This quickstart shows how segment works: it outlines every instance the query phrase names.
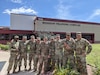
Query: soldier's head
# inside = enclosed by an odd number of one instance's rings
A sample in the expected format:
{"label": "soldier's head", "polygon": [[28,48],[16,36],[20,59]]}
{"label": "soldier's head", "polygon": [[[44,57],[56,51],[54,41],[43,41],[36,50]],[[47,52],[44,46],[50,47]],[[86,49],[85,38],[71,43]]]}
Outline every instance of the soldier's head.
{"label": "soldier's head", "polygon": [[22,39],[24,41],[28,40],[27,39],[27,36],[23,36]]}
{"label": "soldier's head", "polygon": [[68,39],[68,41],[71,37],[71,33],[69,32],[67,33],[66,34],[66,39]]}
{"label": "soldier's head", "polygon": [[16,42],[19,38],[20,37],[16,35],[15,37],[14,35],[14,40],[16,40]]}
{"label": "soldier's head", "polygon": [[82,33],[81,32],[77,32],[76,35],[76,39],[80,40],[82,37]]}
{"label": "soldier's head", "polygon": [[60,38],[60,34],[56,34],[56,40],[59,40]]}
{"label": "soldier's head", "polygon": [[48,40],[47,36],[46,38],[45,36],[43,39],[44,42],[47,42]]}
{"label": "soldier's head", "polygon": [[33,35],[29,37],[32,39],[30,40],[34,41],[35,40],[35,36]]}
{"label": "soldier's head", "polygon": [[54,41],[54,36],[51,36],[50,39],[52,41]]}
{"label": "soldier's head", "polygon": [[37,37],[36,41],[39,42],[41,41],[41,38],[39,37]]}

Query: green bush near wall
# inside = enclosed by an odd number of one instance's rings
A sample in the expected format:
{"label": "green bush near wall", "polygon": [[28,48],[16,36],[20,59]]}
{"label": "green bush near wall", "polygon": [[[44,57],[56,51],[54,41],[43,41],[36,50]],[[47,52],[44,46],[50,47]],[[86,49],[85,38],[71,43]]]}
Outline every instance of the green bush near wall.
{"label": "green bush near wall", "polygon": [[0,49],[3,50],[9,50],[9,45],[0,44]]}

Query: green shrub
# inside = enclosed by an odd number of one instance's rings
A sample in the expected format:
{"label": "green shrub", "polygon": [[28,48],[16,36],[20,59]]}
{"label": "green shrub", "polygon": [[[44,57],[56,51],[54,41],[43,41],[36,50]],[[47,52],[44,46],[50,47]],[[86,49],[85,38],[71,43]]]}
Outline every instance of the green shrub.
{"label": "green shrub", "polygon": [[80,75],[77,71],[69,69],[65,68],[67,69],[61,68],[63,69],[55,69],[55,71],[54,75]]}
{"label": "green shrub", "polygon": [[6,45],[0,44],[0,49],[3,50],[9,50],[9,45]]}
{"label": "green shrub", "polygon": [[68,67],[69,68],[62,68],[64,67],[58,68],[56,67],[53,74],[56,75],[81,75],[75,70],[73,70]]}
{"label": "green shrub", "polygon": [[95,67],[96,67],[94,71],[93,70],[93,75],[100,75],[100,62],[99,64],[98,59],[96,63],[95,61]]}
{"label": "green shrub", "polygon": [[94,75],[100,75],[100,68],[98,68],[94,71]]}

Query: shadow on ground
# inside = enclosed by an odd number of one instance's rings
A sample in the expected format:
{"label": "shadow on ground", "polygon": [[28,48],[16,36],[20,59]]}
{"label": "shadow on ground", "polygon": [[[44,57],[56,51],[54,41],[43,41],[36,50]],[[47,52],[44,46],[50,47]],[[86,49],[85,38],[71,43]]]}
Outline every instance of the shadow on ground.
{"label": "shadow on ground", "polygon": [[22,71],[22,72],[11,74],[9,75],[36,75],[36,73],[31,71]]}
{"label": "shadow on ground", "polygon": [[6,62],[7,61],[1,61],[0,64],[0,71],[1,71]]}
{"label": "shadow on ground", "polygon": [[[32,71],[22,71],[22,72],[11,74],[9,75],[37,75],[37,73]],[[52,75],[52,73],[50,72],[45,73],[47,74],[43,74],[46,75]]]}

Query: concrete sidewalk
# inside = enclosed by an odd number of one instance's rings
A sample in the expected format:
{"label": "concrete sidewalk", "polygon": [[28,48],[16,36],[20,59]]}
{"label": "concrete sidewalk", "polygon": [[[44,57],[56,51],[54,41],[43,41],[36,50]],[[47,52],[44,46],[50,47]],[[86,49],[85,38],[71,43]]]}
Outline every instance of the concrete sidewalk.
{"label": "concrete sidewalk", "polygon": [[[0,70],[0,75],[7,75],[7,71],[8,63],[10,55],[10,52],[0,50],[0,63],[1,61],[0,65],[2,66],[0,66],[1,72]],[[13,74],[12,73],[12,69],[10,73],[11,73],[10,75],[34,75],[37,74],[31,71],[23,71],[23,67],[24,67],[23,65],[21,69],[22,71],[21,72],[14,74]],[[28,65],[28,67],[29,67],[29,66]]]}
{"label": "concrete sidewalk", "polygon": [[0,65],[3,67],[0,67],[1,68],[0,75],[6,75],[7,71],[8,62],[10,55],[10,53],[5,51],[0,50],[0,62],[4,62],[3,61],[5,62]]}

